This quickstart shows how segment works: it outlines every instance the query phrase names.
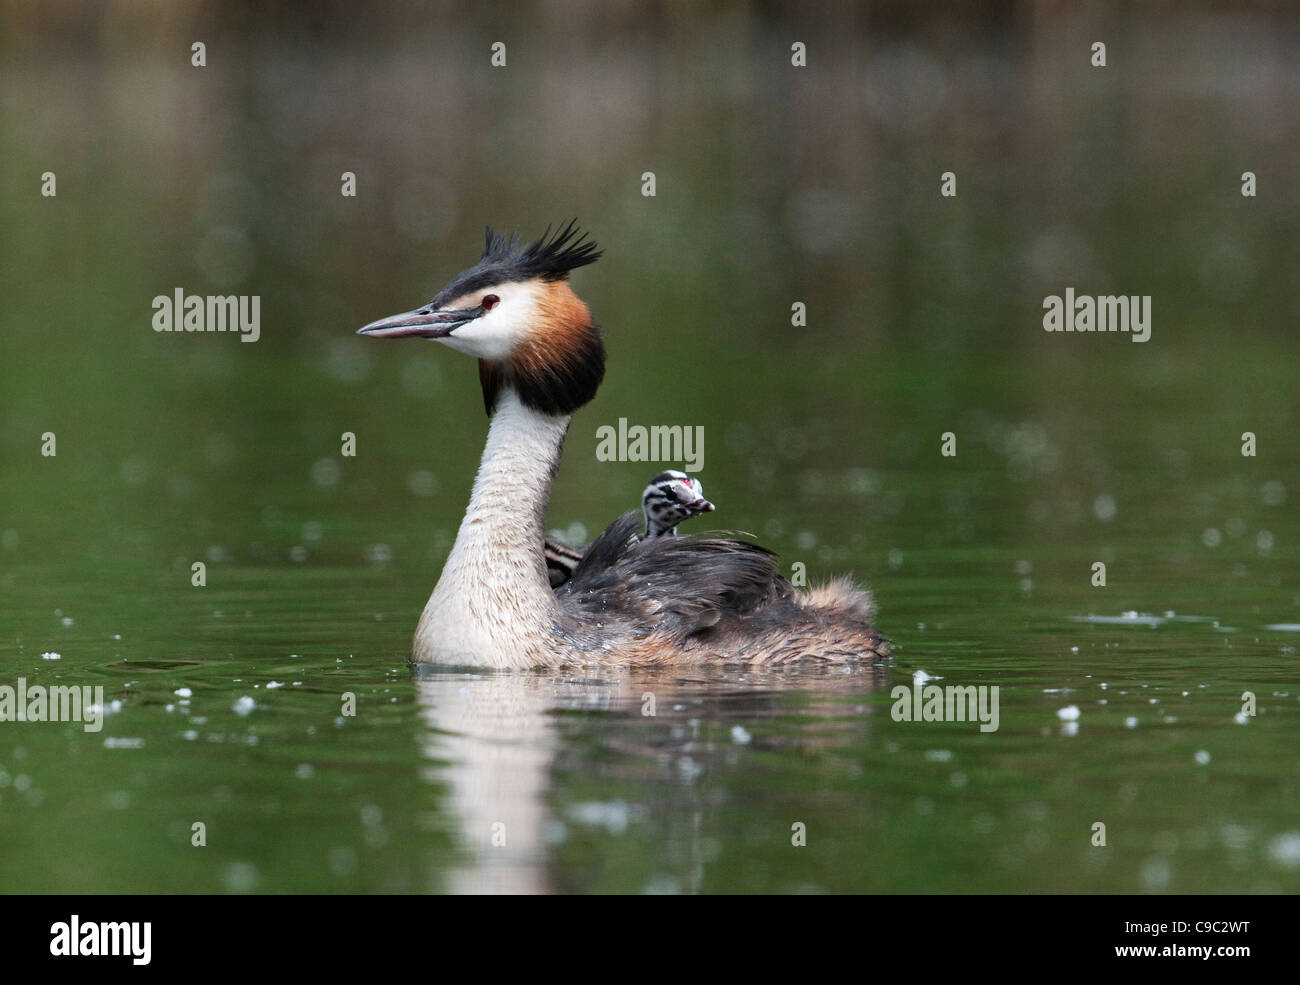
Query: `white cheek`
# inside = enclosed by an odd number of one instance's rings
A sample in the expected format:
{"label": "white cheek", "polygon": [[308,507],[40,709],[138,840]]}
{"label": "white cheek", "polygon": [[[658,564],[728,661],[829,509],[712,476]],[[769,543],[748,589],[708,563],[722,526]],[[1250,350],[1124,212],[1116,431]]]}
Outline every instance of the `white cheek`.
{"label": "white cheek", "polygon": [[495,361],[500,361],[506,359],[518,341],[518,334],[507,324],[493,321],[491,313],[456,329],[450,337],[439,340],[452,349],[474,357]]}
{"label": "white cheek", "polygon": [[456,351],[479,358],[494,361],[504,361],[528,333],[528,325],[536,310],[536,292],[531,284],[511,284],[495,289],[501,299],[492,311],[454,330],[452,335],[440,341]]}

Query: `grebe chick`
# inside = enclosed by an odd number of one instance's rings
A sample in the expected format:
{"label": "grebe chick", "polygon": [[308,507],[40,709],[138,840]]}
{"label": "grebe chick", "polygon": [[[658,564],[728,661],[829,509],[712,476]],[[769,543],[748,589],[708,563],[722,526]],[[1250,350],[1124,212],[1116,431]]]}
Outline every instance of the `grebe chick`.
{"label": "grebe chick", "polygon": [[[703,513],[715,511],[714,504],[703,498],[701,482],[675,470],[667,470],[653,477],[643,492],[642,506],[645,522],[645,528],[639,539],[644,539],[676,534],[679,523]],[[544,542],[544,553],[549,581],[553,589],[569,580],[589,545],[573,547],[548,537]]]}
{"label": "grebe chick", "polygon": [[652,478],[643,493],[642,506],[645,519],[645,530],[642,538],[648,539],[666,535],[676,535],[678,524],[703,513],[715,511],[714,505],[703,497],[701,483],[682,472],[674,470],[666,470]]}
{"label": "grebe chick", "polygon": [[771,551],[741,540],[696,536],[636,537],[645,517],[631,510],[594,539],[566,583],[552,591],[544,557],[544,519],[564,441],[574,413],[593,398],[604,376],[606,351],[590,312],[568,283],[569,272],[596,261],[601,253],[571,224],[526,245],[488,230],[481,260],[454,278],[424,307],[373,322],[358,331],[374,338],[427,338],[477,359],[484,404],[491,423],[467,510],[449,555],[416,629],[411,656],[419,662],[501,668],[612,666],[716,662],[773,663],[812,660],[841,663],[887,656],[888,645],[871,623],[875,608],[868,592],[843,579],[804,594],[783,577]]}

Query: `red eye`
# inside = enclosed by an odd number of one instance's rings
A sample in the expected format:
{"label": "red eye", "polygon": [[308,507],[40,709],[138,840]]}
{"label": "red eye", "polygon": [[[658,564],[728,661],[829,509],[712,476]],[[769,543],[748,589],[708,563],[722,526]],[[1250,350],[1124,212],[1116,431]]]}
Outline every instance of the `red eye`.
{"label": "red eye", "polygon": [[481,307],[486,311],[490,311],[498,304],[500,300],[498,296],[493,294],[488,294],[481,299]]}

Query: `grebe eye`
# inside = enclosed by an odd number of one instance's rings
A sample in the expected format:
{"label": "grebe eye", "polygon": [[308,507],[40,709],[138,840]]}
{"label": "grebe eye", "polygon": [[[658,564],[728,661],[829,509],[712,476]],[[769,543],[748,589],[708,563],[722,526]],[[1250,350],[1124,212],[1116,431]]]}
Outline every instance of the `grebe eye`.
{"label": "grebe eye", "polygon": [[499,303],[500,299],[496,294],[488,294],[483,297],[481,301],[481,305],[485,311],[490,311]]}

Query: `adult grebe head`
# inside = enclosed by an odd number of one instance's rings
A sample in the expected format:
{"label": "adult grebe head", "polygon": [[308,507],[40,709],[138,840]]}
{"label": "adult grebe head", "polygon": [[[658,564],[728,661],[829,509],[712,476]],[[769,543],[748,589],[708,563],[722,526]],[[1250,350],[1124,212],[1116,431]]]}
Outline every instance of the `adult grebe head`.
{"label": "adult grebe head", "polygon": [[484,253],[478,263],[457,275],[425,306],[370,323],[357,332],[374,338],[429,338],[478,359],[486,410],[492,415],[502,388],[511,387],[526,407],[551,415],[570,414],[593,398],[604,375],[605,355],[600,333],[585,303],[573,291],[567,280],[571,270],[595,262],[602,254],[571,221],[552,236],[549,229],[539,239],[522,246],[516,233],[506,237],[487,229]]}

